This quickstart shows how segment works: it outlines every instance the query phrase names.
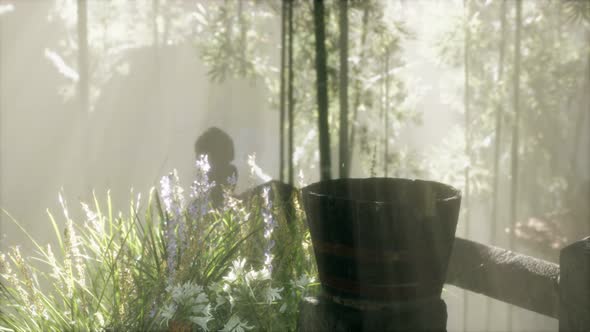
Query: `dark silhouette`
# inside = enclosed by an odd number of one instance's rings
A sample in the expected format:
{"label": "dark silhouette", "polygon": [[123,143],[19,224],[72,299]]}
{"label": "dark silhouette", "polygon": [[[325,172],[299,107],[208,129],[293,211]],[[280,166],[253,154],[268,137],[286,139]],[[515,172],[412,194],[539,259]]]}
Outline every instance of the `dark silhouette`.
{"label": "dark silhouette", "polygon": [[[229,135],[222,130],[216,127],[211,127],[204,132],[196,141],[194,147],[195,154],[197,159],[201,155],[207,155],[210,166],[210,170],[208,174],[209,181],[215,181],[215,185],[211,193],[211,200],[214,207],[220,207],[223,203],[223,187],[234,186],[237,181],[238,175],[237,168],[231,163],[234,158],[234,146],[233,141]],[[228,180],[233,176],[233,184]]]}

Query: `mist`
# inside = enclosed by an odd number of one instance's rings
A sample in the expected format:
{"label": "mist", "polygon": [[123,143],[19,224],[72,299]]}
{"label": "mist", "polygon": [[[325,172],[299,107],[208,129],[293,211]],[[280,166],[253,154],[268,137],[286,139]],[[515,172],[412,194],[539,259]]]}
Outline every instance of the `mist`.
{"label": "mist", "polygon": [[[293,1],[289,30],[286,0],[181,1],[169,0],[116,1],[112,0],[0,0],[0,209],[0,252],[17,245],[26,257],[38,251],[14,220],[39,242],[59,247],[48,211],[62,230],[70,218],[81,225],[87,216],[79,203],[112,200],[113,215],[130,212],[130,201],[148,205],[151,188],[160,189],[162,179],[176,169],[180,186],[189,188],[197,175],[195,143],[210,128],[219,128],[232,139],[232,156],[220,163],[208,151],[211,168],[231,165],[237,176],[234,194],[247,193],[271,179],[300,188],[330,178],[414,178],[440,182],[461,190],[461,208],[455,235],[479,243],[499,247],[559,265],[560,250],[590,234],[590,3],[586,1],[494,0],[393,0],[347,1],[347,68],[342,67],[341,8],[339,1],[325,1],[324,84],[318,71],[316,1]],[[558,331],[560,320],[446,284],[441,295],[447,306],[447,331]],[[323,85],[327,99],[325,109],[320,104]],[[347,109],[346,122],[341,120],[343,106]],[[70,214],[64,217],[64,204]]]}

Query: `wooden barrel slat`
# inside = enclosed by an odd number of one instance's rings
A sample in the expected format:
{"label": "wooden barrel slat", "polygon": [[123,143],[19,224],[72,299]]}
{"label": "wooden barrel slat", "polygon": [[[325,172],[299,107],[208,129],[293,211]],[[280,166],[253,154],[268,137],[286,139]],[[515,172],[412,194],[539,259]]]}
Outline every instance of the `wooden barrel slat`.
{"label": "wooden barrel slat", "polygon": [[303,201],[312,238],[321,283],[328,295],[364,300],[411,300],[418,297],[440,296],[452,247],[459,209],[460,193],[452,187],[436,182],[416,180],[384,178],[344,179],[324,181],[303,188]]}

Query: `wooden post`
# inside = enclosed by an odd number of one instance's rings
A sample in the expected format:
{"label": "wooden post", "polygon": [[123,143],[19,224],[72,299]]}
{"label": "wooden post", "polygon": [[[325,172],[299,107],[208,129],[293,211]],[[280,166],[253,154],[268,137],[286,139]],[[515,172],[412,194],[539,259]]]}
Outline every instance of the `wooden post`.
{"label": "wooden post", "polygon": [[584,239],[576,242],[562,249],[560,255],[560,287],[559,332],[590,331],[590,236]]}

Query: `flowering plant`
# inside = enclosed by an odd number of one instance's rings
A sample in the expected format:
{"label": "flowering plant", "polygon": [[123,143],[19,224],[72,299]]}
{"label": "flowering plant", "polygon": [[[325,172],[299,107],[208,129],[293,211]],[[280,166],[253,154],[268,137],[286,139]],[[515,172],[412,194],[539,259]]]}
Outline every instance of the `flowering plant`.
{"label": "flowering plant", "polygon": [[[197,176],[186,199],[175,171],[161,179],[159,190],[151,189],[146,206],[141,206],[139,196],[131,201],[129,215],[115,214],[109,197],[104,208],[96,197],[92,206],[81,203],[87,220],[80,225],[72,220],[65,200],[60,196],[65,219],[63,236],[55,216],[49,215],[54,228],[59,249],[55,255],[50,245],[42,245],[29,236],[37,251],[36,257],[24,258],[17,246],[8,253],[0,253],[0,331],[132,330],[221,331],[272,330],[295,330],[298,302],[314,283],[315,269],[310,253],[309,234],[304,226],[296,195],[284,201],[271,198],[271,185],[263,186],[260,194],[240,199],[225,190],[223,206],[213,207],[208,197],[215,184],[208,180],[209,165],[204,155],[197,162]],[[288,215],[282,213],[285,204],[293,205],[295,213]]]}

